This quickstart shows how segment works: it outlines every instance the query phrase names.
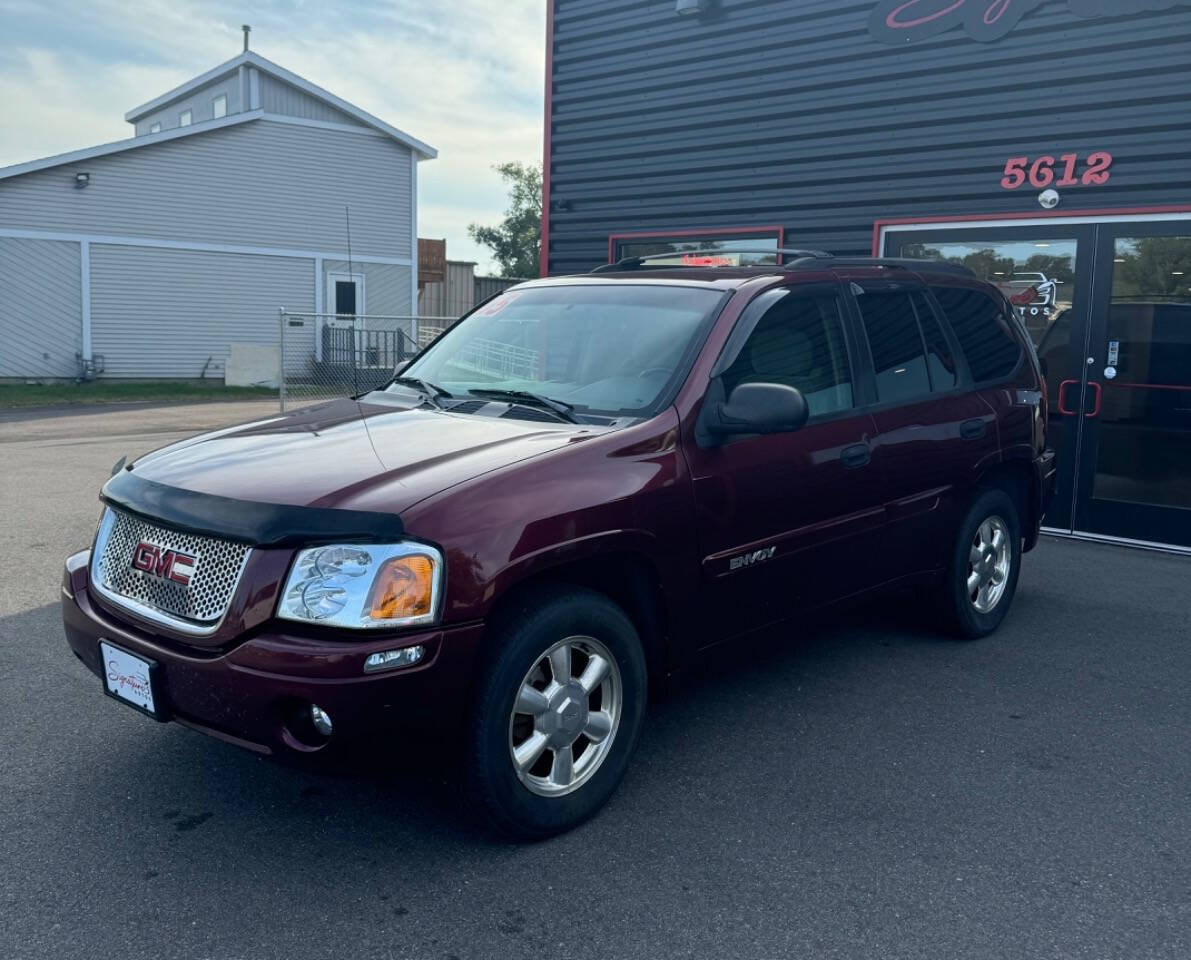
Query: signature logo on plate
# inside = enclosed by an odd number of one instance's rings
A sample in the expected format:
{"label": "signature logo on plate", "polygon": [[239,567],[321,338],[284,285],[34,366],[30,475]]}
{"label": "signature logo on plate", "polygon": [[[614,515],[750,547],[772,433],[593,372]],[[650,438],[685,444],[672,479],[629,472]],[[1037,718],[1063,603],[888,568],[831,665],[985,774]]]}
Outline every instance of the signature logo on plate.
{"label": "signature logo on plate", "polygon": [[135,548],[131,564],[133,568],[157,577],[175,582],[184,586],[189,585],[194,574],[198,557],[177,551],[164,549],[160,546],[146,541],[141,541]]}
{"label": "signature logo on plate", "polygon": [[111,689],[115,692],[120,692],[133,695],[142,698],[148,698],[152,695],[149,678],[142,674],[124,674],[120,672],[119,664],[113,659],[108,662],[107,678]]}

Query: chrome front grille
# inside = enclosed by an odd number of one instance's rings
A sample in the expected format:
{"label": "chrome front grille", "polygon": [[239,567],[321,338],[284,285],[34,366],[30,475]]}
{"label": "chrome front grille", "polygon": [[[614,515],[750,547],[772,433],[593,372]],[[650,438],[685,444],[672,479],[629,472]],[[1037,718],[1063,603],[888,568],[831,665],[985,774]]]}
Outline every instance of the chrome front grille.
{"label": "chrome front grille", "polygon": [[[185,633],[203,635],[214,632],[229,606],[251,550],[247,544],[173,530],[108,507],[101,522],[92,559],[91,579],[96,588],[112,602]],[[155,558],[172,554],[194,558],[193,563],[175,569],[185,570],[184,583],[170,577],[168,566],[159,566],[157,571],[140,569],[133,564],[143,546],[143,556]],[[147,560],[145,565],[152,567],[154,563]]]}

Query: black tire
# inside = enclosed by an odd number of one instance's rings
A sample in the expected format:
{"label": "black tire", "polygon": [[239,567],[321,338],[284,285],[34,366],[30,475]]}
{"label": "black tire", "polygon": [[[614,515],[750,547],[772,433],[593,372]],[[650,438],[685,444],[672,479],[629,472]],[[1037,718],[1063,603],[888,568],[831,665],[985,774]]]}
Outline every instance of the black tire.
{"label": "black tire", "polygon": [[[999,488],[986,488],[978,491],[959,526],[946,572],[942,592],[942,611],[946,627],[962,638],[975,639],[989,635],[998,628],[1011,607],[1019,577],[1022,553],[1022,541],[1019,511],[1011,495]],[[968,580],[973,571],[971,556],[981,525],[993,518],[1000,518],[1009,532],[1008,554],[1010,565],[1004,584],[1004,588],[994,606],[985,612],[979,610],[968,587]]]}
{"label": "black tire", "polygon": [[[606,596],[583,588],[559,587],[531,593],[516,609],[497,621],[485,642],[489,653],[483,665],[467,735],[465,772],[471,804],[499,833],[523,840],[542,839],[571,829],[600,810],[622,779],[638,739],[647,699],[647,678],[645,660],[638,634],[626,614]],[[614,658],[619,672],[620,718],[601,760],[586,780],[567,794],[544,797],[524,784],[514,765],[510,750],[510,719],[523,679],[553,645],[568,637],[589,637],[601,643]]]}

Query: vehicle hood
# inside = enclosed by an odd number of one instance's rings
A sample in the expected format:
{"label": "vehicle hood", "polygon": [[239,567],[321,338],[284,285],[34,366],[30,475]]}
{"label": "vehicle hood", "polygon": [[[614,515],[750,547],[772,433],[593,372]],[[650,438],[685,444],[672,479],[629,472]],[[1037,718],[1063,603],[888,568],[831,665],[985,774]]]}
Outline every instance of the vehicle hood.
{"label": "vehicle hood", "polygon": [[432,407],[349,400],[340,400],[277,417],[208,433],[169,446],[136,460],[131,469],[141,479],[202,494],[262,503],[399,513],[424,498],[485,473],[536,457],[605,431],[583,425],[543,423],[512,418],[450,413]]}

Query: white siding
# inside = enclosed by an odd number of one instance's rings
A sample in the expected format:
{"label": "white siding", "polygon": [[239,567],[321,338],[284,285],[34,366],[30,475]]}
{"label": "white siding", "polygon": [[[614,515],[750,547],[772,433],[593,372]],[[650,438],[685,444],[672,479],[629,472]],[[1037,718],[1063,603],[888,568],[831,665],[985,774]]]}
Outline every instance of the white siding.
{"label": "white siding", "polygon": [[[86,161],[82,164],[38,171],[0,181],[0,228],[126,236],[321,251],[346,249],[345,207],[351,208],[352,246],[356,254],[405,258],[411,257],[410,150],[382,136],[306,127],[260,119]],[[81,190],[74,187],[74,174],[81,169],[90,174],[90,185]]]}
{"label": "white siding", "polygon": [[302,311],[314,310],[314,266],[312,260],[103,245],[91,245],[92,330],[93,352],[104,355],[107,377],[198,378],[208,358],[214,358],[206,376],[221,379],[231,341],[277,344],[279,336],[279,307]]}
{"label": "white siding", "polygon": [[76,354],[82,351],[80,244],[65,242],[0,238],[0,377],[53,378],[78,376]]}
{"label": "white siding", "polygon": [[[406,266],[353,262],[351,272],[364,275],[365,301],[363,312],[368,315],[376,315],[405,317],[411,314],[410,288],[411,284],[411,268]],[[348,261],[324,260],[324,274],[349,274]],[[334,310],[332,286],[324,277],[324,287],[327,299],[325,310],[330,313]]]}
{"label": "white siding", "polygon": [[241,102],[239,73],[234,71],[230,76],[226,76],[194,91],[186,97],[148,114],[135,123],[136,136],[148,134],[153,123],[160,122],[163,131],[179,127],[179,113],[190,108],[192,112],[192,122],[196,124],[213,119],[213,98],[224,93],[228,99],[228,115],[241,112],[245,109]]}
{"label": "white siding", "polygon": [[260,107],[266,112],[307,119],[336,123],[363,126],[357,119],[325,102],[310,95],[286,82],[258,70],[259,82]]}

